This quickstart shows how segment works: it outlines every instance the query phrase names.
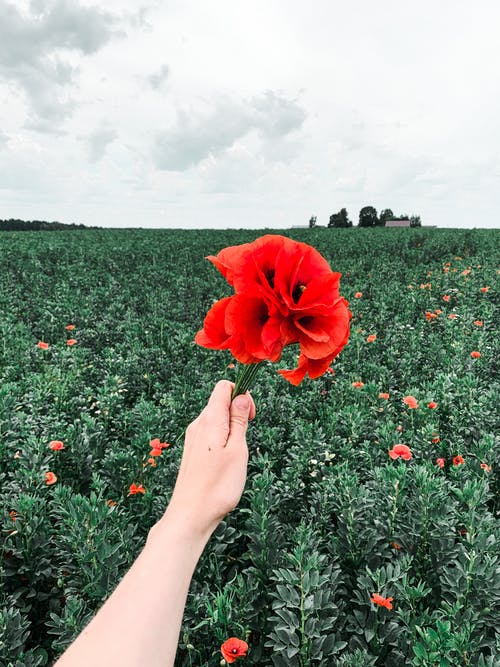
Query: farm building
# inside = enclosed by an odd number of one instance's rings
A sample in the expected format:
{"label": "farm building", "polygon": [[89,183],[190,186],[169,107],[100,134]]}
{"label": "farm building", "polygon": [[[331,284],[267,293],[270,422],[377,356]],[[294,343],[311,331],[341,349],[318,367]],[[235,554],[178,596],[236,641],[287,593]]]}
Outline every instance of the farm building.
{"label": "farm building", "polygon": [[386,221],[385,226],[386,227],[410,227],[410,221],[408,220],[403,220],[399,219],[397,220],[390,220]]}

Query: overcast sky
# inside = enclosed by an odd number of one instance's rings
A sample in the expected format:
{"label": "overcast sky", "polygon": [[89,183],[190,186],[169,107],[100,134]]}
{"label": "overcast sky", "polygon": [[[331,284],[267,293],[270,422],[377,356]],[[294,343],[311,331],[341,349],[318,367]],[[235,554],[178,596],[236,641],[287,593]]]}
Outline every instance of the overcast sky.
{"label": "overcast sky", "polygon": [[97,4],[89,0],[0,0],[0,218],[44,219],[107,226],[284,228],[307,223],[312,214],[325,226],[331,214],[344,206],[356,225],[362,205],[393,209],[394,213],[421,214],[423,224],[453,227],[499,226],[500,196],[500,2],[496,0],[376,0],[301,0],[152,0],[111,0]]}

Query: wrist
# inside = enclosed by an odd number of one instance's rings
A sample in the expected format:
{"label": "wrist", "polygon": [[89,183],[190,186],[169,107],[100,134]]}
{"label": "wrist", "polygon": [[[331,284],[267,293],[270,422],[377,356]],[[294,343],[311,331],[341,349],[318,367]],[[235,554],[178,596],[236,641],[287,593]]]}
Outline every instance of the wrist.
{"label": "wrist", "polygon": [[148,539],[157,537],[160,538],[164,535],[174,536],[177,541],[190,544],[194,548],[199,548],[201,554],[211,535],[217,526],[218,522],[210,522],[204,519],[195,509],[184,503],[177,503],[173,497],[161,519],[151,529]]}

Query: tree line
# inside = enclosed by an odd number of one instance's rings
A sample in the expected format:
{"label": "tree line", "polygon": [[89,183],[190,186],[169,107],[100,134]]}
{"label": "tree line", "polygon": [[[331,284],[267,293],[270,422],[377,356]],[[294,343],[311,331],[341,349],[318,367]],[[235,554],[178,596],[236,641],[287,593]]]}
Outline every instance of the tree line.
{"label": "tree line", "polygon": [[[358,227],[384,227],[389,220],[405,220],[409,221],[411,227],[420,227],[422,223],[419,215],[408,216],[407,214],[403,214],[396,216],[390,208],[383,209],[378,216],[375,206],[366,206],[360,209]],[[349,218],[346,208],[342,208],[340,211],[331,215],[328,222],[327,227],[332,228],[346,228],[353,227],[353,223]],[[312,216],[309,221],[309,228],[318,227],[316,216]]]}
{"label": "tree line", "polygon": [[10,218],[12,219],[0,219],[0,231],[49,231],[66,230],[89,229],[96,229],[99,227],[89,227],[82,224],[74,224],[76,223],[67,224],[55,221],[51,222],[38,220],[28,221]]}

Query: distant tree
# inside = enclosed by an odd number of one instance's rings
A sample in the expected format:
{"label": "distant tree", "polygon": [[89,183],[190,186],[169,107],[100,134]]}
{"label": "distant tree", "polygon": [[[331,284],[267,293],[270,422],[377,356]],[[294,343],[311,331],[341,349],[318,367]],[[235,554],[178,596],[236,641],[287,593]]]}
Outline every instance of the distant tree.
{"label": "distant tree", "polygon": [[397,218],[397,219],[402,220],[410,220],[409,216],[406,214],[400,214]]}
{"label": "distant tree", "polygon": [[372,206],[365,206],[360,210],[359,217],[359,227],[372,227],[378,224],[377,210]]}
{"label": "distant tree", "polygon": [[0,231],[51,231],[85,229],[96,229],[96,227],[87,227],[82,224],[78,225],[74,223],[69,224],[61,223],[56,221],[50,222],[37,220],[27,221],[12,218],[10,219],[0,220]]}
{"label": "distant tree", "polygon": [[329,219],[328,227],[343,228],[352,227],[352,221],[348,218],[348,214],[346,208],[342,208],[339,212],[331,215]]}
{"label": "distant tree", "polygon": [[421,217],[418,215],[412,215],[410,218],[410,226],[413,227],[421,227]]}
{"label": "distant tree", "polygon": [[310,220],[309,221],[309,228],[313,228],[317,226],[317,216],[311,216]]}
{"label": "distant tree", "polygon": [[388,220],[392,220],[396,218],[395,217],[393,211],[389,208],[382,210],[379,217],[379,225],[381,226],[385,226],[385,225]]}

